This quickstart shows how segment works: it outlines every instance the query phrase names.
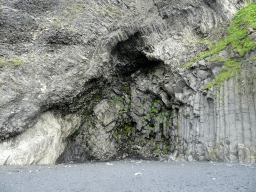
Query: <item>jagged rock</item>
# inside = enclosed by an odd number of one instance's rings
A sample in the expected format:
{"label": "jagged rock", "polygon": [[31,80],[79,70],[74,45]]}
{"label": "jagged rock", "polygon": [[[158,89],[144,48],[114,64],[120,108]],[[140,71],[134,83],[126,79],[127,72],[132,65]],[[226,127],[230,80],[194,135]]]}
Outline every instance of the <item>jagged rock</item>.
{"label": "jagged rock", "polygon": [[[2,1],[0,12],[0,41],[1,71],[0,78],[0,156],[0,164],[49,164],[57,162],[84,162],[90,160],[106,160],[129,157],[152,158],[161,158],[174,152],[170,159],[209,161],[220,160],[238,162],[255,162],[256,136],[256,116],[254,95],[255,89],[255,48],[245,56],[248,64],[243,63],[240,77],[235,76],[223,84],[219,91],[213,88],[206,90],[205,86],[213,80],[223,69],[223,62],[212,62],[213,58],[219,57],[225,59],[233,57],[240,58],[240,55],[229,49],[196,62],[185,70],[184,65],[204,51],[208,49],[207,45],[196,43],[207,35],[215,34],[211,30],[216,29],[233,16],[249,0],[217,2],[183,0],[165,1],[161,0],[137,1],[128,0],[124,2],[116,1],[64,1],[52,0],[37,3],[36,1]],[[15,67],[3,63],[13,59],[21,62]],[[254,40],[253,31],[249,29],[250,38]]]}
{"label": "jagged rock", "polygon": [[56,116],[50,112],[45,112],[38,118],[38,122],[30,129],[21,135],[14,138],[9,139],[0,143],[0,165],[13,165],[36,164],[54,164],[58,158],[64,150],[65,146],[67,145],[65,139],[77,129],[80,127],[81,118],[75,115],[68,115],[64,117]]}
{"label": "jagged rock", "polygon": [[223,59],[224,60],[228,60],[230,56],[228,52],[225,50],[224,50],[220,52],[219,57]]}
{"label": "jagged rock", "polygon": [[256,41],[256,32],[252,33],[250,36],[250,40],[252,41]]}

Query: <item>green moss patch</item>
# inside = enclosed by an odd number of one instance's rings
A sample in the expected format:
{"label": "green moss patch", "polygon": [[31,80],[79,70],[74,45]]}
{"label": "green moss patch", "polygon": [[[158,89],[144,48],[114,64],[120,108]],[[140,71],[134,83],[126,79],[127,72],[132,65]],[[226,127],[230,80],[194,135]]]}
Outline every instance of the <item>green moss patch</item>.
{"label": "green moss patch", "polygon": [[[220,41],[207,52],[199,57],[198,60],[200,60],[218,53],[225,49],[227,46],[231,46],[234,50],[242,56],[246,53],[252,50],[255,45],[255,41],[251,41],[249,36],[247,32],[249,28],[256,28],[256,3],[252,1],[249,5],[237,12],[232,21],[231,26],[227,29],[228,33],[226,39]],[[224,69],[217,77],[215,81],[207,84],[204,89],[211,89],[214,84],[218,90],[224,82],[234,76],[236,73],[241,71],[241,64],[233,60],[229,60],[225,61],[219,57],[216,57],[211,60],[211,62],[224,62]],[[187,63],[185,67],[192,65],[191,63]]]}
{"label": "green moss patch", "polygon": [[234,49],[242,56],[247,52],[252,50],[252,49],[255,45],[255,41],[250,41],[250,39],[247,33],[248,29],[251,28],[255,28],[256,26],[256,4],[255,2],[251,2],[250,4],[239,11],[237,13],[234,17],[230,27],[227,29],[228,33],[228,35],[226,39],[222,40],[219,41],[216,46],[213,47],[212,50],[200,56],[199,59],[203,59],[209,56],[211,56],[223,50],[229,45],[231,45],[233,49]]}
{"label": "green moss patch", "polygon": [[18,66],[26,63],[18,57],[16,56],[12,58],[13,59],[6,60],[1,57],[0,58],[0,70],[2,70],[2,67],[6,65],[8,65],[12,67]]}
{"label": "green moss patch", "polygon": [[[123,139],[130,140],[132,139],[132,135],[131,134],[133,130],[134,125],[131,123],[124,123],[124,121],[122,127],[115,131],[114,134],[117,139]],[[120,138],[119,137],[120,134],[121,136],[121,138]]]}
{"label": "green moss patch", "polygon": [[233,60],[227,60],[226,62],[225,60],[224,70],[219,74],[214,82],[211,82],[207,84],[204,88],[206,90],[210,90],[212,87],[214,83],[216,88],[217,89],[219,90],[222,85],[223,85],[226,80],[228,80],[236,74],[241,72],[241,67],[240,63],[237,62]]}

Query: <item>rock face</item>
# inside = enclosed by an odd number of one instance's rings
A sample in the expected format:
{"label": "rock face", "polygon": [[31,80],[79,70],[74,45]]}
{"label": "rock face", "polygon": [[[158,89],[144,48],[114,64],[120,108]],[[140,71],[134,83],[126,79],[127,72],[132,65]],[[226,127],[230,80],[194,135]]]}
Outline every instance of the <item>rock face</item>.
{"label": "rock face", "polygon": [[71,134],[80,126],[81,118],[73,115],[68,115],[65,117],[59,117],[55,115],[50,112],[45,112],[39,117],[37,122],[34,127],[26,131],[25,133],[18,136],[2,142],[0,146],[0,154],[1,152],[0,161],[0,165],[18,165],[29,164],[54,164],[59,156],[63,151],[66,145],[65,141],[64,139]]}
{"label": "rock face", "polygon": [[[143,1],[99,1],[77,1],[59,0],[39,1],[31,0],[27,1],[1,1],[0,16],[0,66],[2,70],[0,77],[0,165],[19,164],[51,164],[56,162],[84,162],[90,160],[107,160],[126,157],[179,159],[192,160],[219,160],[237,162],[255,162],[256,137],[255,64],[256,49],[242,57],[229,48],[217,55],[196,62],[187,69],[182,68],[193,58],[209,48],[205,45],[196,43],[206,36],[221,38],[221,33],[215,33],[221,26],[225,27],[237,11],[245,6],[249,1],[235,1],[231,0],[221,1],[192,0],[174,1],[161,0]],[[241,59],[242,65],[241,75],[230,79],[219,89],[203,90],[221,71],[224,63],[212,61],[217,56],[225,59],[232,58]],[[252,29],[249,36],[253,40],[256,32]]]}

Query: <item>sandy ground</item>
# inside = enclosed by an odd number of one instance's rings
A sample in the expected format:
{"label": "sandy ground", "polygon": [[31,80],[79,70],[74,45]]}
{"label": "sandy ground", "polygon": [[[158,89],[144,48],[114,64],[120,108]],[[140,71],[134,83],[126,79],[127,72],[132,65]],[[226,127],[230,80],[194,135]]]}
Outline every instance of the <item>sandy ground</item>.
{"label": "sandy ground", "polygon": [[147,192],[151,191],[156,192],[205,192],[256,192],[256,165],[246,164],[217,163],[215,162],[164,162],[136,160],[121,160],[123,161],[103,162],[95,162],[83,164],[38,165],[34,166],[4,166],[0,167],[0,192],[81,192],[85,191],[92,192],[111,192],[115,191],[122,192],[138,192],[143,191]]}

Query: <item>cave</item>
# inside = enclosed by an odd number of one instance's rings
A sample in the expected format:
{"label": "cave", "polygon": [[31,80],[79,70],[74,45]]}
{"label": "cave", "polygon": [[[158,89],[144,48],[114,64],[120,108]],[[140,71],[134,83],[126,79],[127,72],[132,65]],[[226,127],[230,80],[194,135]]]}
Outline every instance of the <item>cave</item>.
{"label": "cave", "polygon": [[[121,158],[150,159],[157,159],[160,150],[167,154],[173,153],[175,148],[174,136],[172,139],[169,135],[171,131],[172,119],[171,105],[167,106],[163,103],[160,95],[156,94],[153,90],[147,89],[143,91],[138,90],[143,97],[134,95],[135,93],[131,90],[135,88],[136,76],[146,77],[152,83],[153,79],[158,77],[153,75],[155,71],[160,68],[164,69],[164,62],[154,59],[147,59],[146,52],[153,52],[152,48],[146,46],[140,33],[135,33],[126,40],[118,43],[111,51],[111,58],[109,62],[112,66],[112,80],[108,81],[102,77],[91,82],[84,87],[91,87],[77,97],[68,108],[70,112],[75,112],[75,109],[79,109],[79,112],[85,120],[78,130],[66,138],[67,147],[63,153],[57,161],[57,163],[66,163],[70,161],[79,163],[89,161],[99,161],[112,160]],[[95,147],[93,144],[96,141],[91,141],[89,134],[87,124],[97,127],[95,120],[97,116],[94,112],[97,107],[101,102],[107,100],[111,110],[116,105],[120,105],[121,108],[116,115],[115,126],[111,131],[107,132],[110,141],[116,145],[116,153],[112,155],[106,153],[106,157],[100,157],[96,154],[92,154]],[[156,151],[155,156],[145,156],[139,149],[141,148],[149,153]],[[138,107],[144,108],[144,104],[147,109],[143,114],[136,114]],[[142,102],[141,106],[136,106],[140,103],[134,105],[131,100],[135,97]],[[142,128],[137,127],[140,122],[142,118],[143,125]],[[163,113],[168,119],[164,121]],[[155,124],[159,124],[157,128],[153,128]],[[145,146],[152,142],[152,146]],[[133,117],[138,115],[139,119]],[[86,102],[86,105],[79,105]],[[171,96],[167,98],[171,101]],[[148,119],[144,118],[149,115]],[[95,135],[100,134],[100,131]]]}
{"label": "cave", "polygon": [[1,191],[161,191],[209,191],[213,190],[226,191],[235,190],[255,191],[256,135],[256,19],[256,0],[149,0],[145,1],[123,0],[2,0],[0,6],[0,173]]}
{"label": "cave", "polygon": [[[130,4],[118,1],[87,1],[88,6],[65,0],[60,4],[57,0],[41,1],[37,7],[34,0],[24,2],[20,1],[15,2],[9,1],[4,2],[0,10],[2,15],[0,23],[5,26],[2,30],[4,34],[0,40],[4,44],[0,52],[1,75],[2,79],[0,121],[0,151],[3,156],[0,163],[6,165],[18,163],[23,164],[54,164],[61,154],[63,159],[56,162],[85,162],[91,160],[107,161],[113,159],[122,159],[138,155],[147,158],[158,157],[156,158],[215,161],[211,155],[216,151],[218,160],[251,161],[255,151],[240,151],[246,148],[255,149],[255,113],[253,89],[255,85],[254,78],[246,69],[254,69],[255,64],[253,43],[249,43],[251,49],[243,57],[227,46],[215,53],[204,48],[218,43],[220,35],[226,43],[225,36],[229,24],[255,9],[254,2],[242,10],[231,20],[232,15],[245,5],[245,1],[226,1],[221,3],[214,0],[197,2],[162,1],[137,1]],[[229,80],[224,78],[225,82],[219,82],[217,76],[222,73],[222,69],[229,70],[226,62],[215,60],[224,55],[241,64],[241,76],[236,80],[235,68]],[[237,26],[237,30],[243,32],[246,40],[252,39],[255,29],[251,27],[250,32]],[[25,36],[25,41],[12,41],[19,36]],[[241,150],[237,153],[237,146],[243,146]],[[16,60],[23,61],[13,66]],[[237,46],[244,41],[237,41]],[[214,40],[210,45],[206,42]],[[217,82],[219,90],[215,90]],[[243,136],[235,138],[239,134]]]}
{"label": "cave", "polygon": [[144,41],[142,35],[138,32],[128,38],[127,40],[119,42],[112,50],[111,52],[112,60],[113,65],[115,68],[116,73],[122,77],[128,77],[132,74],[138,71],[145,73],[152,71],[152,69],[156,67],[162,63],[162,62],[156,59],[148,58],[147,59],[146,53],[149,52],[153,52],[152,48],[147,46]]}

